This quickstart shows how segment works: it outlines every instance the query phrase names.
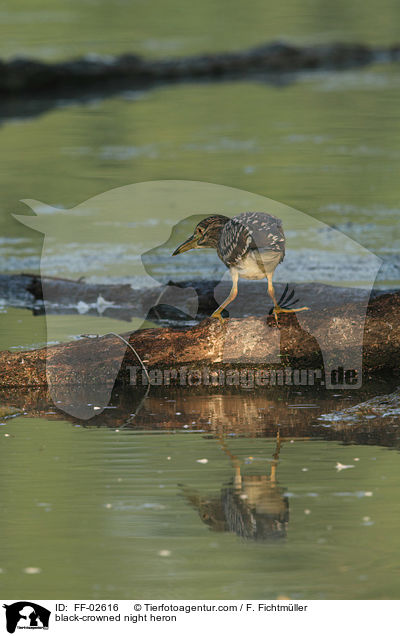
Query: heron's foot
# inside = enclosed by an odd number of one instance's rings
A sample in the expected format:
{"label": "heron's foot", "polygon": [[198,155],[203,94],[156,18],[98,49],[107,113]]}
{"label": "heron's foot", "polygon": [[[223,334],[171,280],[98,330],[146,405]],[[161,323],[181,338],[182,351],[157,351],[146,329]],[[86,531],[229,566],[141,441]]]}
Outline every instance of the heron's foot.
{"label": "heron's foot", "polygon": [[310,308],[306,306],[305,307],[295,308],[289,309],[283,308],[277,305],[276,307],[275,305],[273,312],[278,314],[281,313],[291,313],[305,311],[310,310]]}
{"label": "heron's foot", "polygon": [[209,317],[212,318],[218,318],[218,319],[222,325],[224,323],[226,319],[223,318],[221,314],[221,311],[218,311],[218,309]]}
{"label": "heron's foot", "polygon": [[276,305],[273,310],[273,314],[275,318],[277,325],[278,323],[278,317],[280,313],[292,313],[310,310],[310,308],[305,306],[306,307],[295,308],[289,309],[283,308],[278,305]]}
{"label": "heron's foot", "polygon": [[272,298],[274,303],[274,307],[270,308],[269,315],[281,313],[291,313],[295,311],[301,311],[310,309],[307,307],[296,308],[295,305],[297,305],[300,299],[294,298],[295,291],[294,289],[290,290],[288,284],[286,284],[285,288],[279,300],[275,300],[274,293],[270,294]]}

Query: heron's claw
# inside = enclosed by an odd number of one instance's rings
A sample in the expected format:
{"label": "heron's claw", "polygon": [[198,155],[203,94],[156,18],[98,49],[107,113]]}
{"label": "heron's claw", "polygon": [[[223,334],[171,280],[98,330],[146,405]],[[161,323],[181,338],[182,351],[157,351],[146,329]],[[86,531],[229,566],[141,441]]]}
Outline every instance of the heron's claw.
{"label": "heron's claw", "polygon": [[279,324],[278,319],[279,312],[280,313],[292,313],[310,310],[310,308],[305,306],[305,307],[296,308],[292,309],[287,309],[283,308],[278,305],[277,305],[273,308],[272,312],[275,318],[277,325]]}
{"label": "heron's claw", "polygon": [[270,309],[269,315],[274,315],[277,322],[277,313],[290,313],[300,311],[309,310],[309,307],[293,308],[300,300],[294,297],[295,290],[289,290],[289,286],[287,283],[281,296],[278,301],[273,298],[275,306]]}
{"label": "heron's claw", "polygon": [[222,325],[225,321],[226,320],[222,317],[221,312],[216,311],[209,317],[212,318],[218,318],[218,319]]}

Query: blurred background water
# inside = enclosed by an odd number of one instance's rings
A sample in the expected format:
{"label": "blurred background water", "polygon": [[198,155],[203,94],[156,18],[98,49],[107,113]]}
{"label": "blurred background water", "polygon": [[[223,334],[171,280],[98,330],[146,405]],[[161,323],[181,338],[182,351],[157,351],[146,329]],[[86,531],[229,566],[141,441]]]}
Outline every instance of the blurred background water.
{"label": "blurred background water", "polygon": [[217,3],[206,2],[199,5],[189,5],[181,0],[154,0],[150,3],[143,0],[81,0],[71,0],[67,3],[38,0],[33,10],[31,3],[22,0],[18,7],[10,0],[5,0],[2,5],[1,21],[7,37],[2,38],[0,49],[3,58],[18,55],[33,55],[45,59],[62,59],[70,56],[90,53],[115,54],[133,50],[149,56],[183,55],[247,47],[263,41],[279,38],[304,43],[338,40],[362,41],[372,44],[384,45],[399,38],[397,25],[400,20],[400,9],[395,0],[375,0],[344,2],[333,5],[320,0],[290,0],[283,5],[255,0],[245,4],[239,0],[221,0]]}
{"label": "blurred background water", "polygon": [[[6,420],[0,430],[2,535],[0,554],[0,583],[4,597],[65,598],[278,598],[398,598],[398,537],[399,515],[398,456],[395,438],[383,448],[372,437],[344,446],[345,439],[283,442],[276,476],[290,514],[285,538],[280,541],[246,541],[234,531],[215,532],[202,519],[200,501],[219,508],[236,469],[213,433],[189,433],[181,426],[177,407],[166,433],[91,427],[51,419],[51,413]],[[18,223],[10,214],[28,212],[20,200],[29,197],[66,210],[108,189],[140,181],[179,179],[211,182],[243,189],[287,204],[337,228],[379,256],[383,262],[376,284],[387,289],[400,286],[399,246],[400,84],[399,65],[375,65],[363,69],[289,75],[274,83],[259,80],[165,86],[143,91],[126,91],[107,99],[65,100],[49,105],[36,98],[1,105],[0,254],[2,272],[38,271],[43,237]],[[303,44],[337,40],[386,45],[399,39],[400,7],[394,0],[341,3],[291,0],[287,3],[223,1],[201,3],[89,0],[58,3],[41,0],[34,3],[4,1],[0,13],[0,57],[33,56],[51,61],[89,54],[112,55],[128,51],[159,57],[238,49],[277,39]],[[128,232],[136,217],[128,209],[121,239],[121,219],[112,217],[82,244],[72,225],[63,247],[49,245],[55,276],[76,277],[77,262],[86,258],[87,280],[139,283],[134,256],[148,250],[155,225],[170,223],[169,212],[148,213],[148,221]],[[46,341],[45,318],[1,305],[0,348],[43,345]],[[226,444],[243,462],[244,470],[270,475],[276,441],[264,431],[236,435]],[[59,341],[76,335],[69,316],[60,318]],[[239,398],[235,410],[249,425],[257,420],[259,411],[248,413]],[[226,416],[213,407],[209,416],[216,426]],[[331,282],[339,284],[350,272],[336,270]],[[154,420],[162,422],[166,408],[154,408]],[[173,266],[187,279],[196,272],[182,269],[182,263]],[[108,328],[123,332],[125,325],[110,321]],[[337,471],[336,462],[355,467]],[[274,401],[291,404],[292,395]],[[337,403],[344,406],[349,397],[341,395]],[[205,263],[204,277],[214,273]]]}

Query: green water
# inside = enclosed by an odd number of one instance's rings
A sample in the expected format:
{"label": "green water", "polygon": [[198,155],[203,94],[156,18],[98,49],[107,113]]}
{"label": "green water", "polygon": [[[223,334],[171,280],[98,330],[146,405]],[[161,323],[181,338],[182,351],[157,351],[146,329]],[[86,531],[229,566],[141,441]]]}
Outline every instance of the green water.
{"label": "green water", "polygon": [[[400,517],[398,490],[398,454],[383,448],[346,446],[336,442],[288,440],[282,444],[277,479],[290,508],[286,539],[279,541],[246,541],[234,532],[211,531],[183,495],[183,486],[217,501],[223,488],[233,477],[234,468],[217,441],[201,434],[172,433],[161,435],[99,429],[91,430],[60,422],[48,422],[28,418],[16,420],[5,428],[12,436],[0,439],[1,451],[2,546],[0,550],[2,593],[9,597],[70,598],[275,598],[281,595],[293,598],[398,598],[398,528]],[[268,474],[275,445],[274,439],[227,439],[228,449],[243,460],[251,456],[252,462],[244,466],[243,474]],[[336,472],[337,462],[355,467]],[[23,573],[27,567],[39,569],[36,574]],[[209,459],[207,464],[197,463],[197,459]]]}
{"label": "green water", "polygon": [[[121,427],[129,415],[108,410],[107,428],[50,417],[55,407],[21,394],[2,395],[2,403],[16,405],[28,414],[0,425],[1,520],[0,583],[3,598],[324,598],[399,598],[399,463],[396,421],[385,443],[367,427],[349,441],[348,433],[312,436],[312,407],[292,410],[293,396],[258,396],[256,407],[248,404],[249,393],[236,399],[228,412],[223,398],[200,397],[189,404],[195,421],[200,409],[206,431],[184,429],[177,413],[185,406],[186,395],[168,407],[146,400],[154,430]],[[279,86],[261,81],[166,86],[83,102],[68,100],[55,104],[32,100],[1,105],[0,250],[1,272],[38,271],[43,236],[18,223],[10,214],[31,214],[19,200],[29,197],[67,210],[109,189],[145,181],[188,180],[220,184],[280,201],[340,230],[383,259],[376,285],[392,289],[400,285],[399,185],[400,133],[398,110],[400,98],[399,66],[376,65],[364,69],[286,77]],[[41,0],[34,4],[5,2],[0,12],[0,57],[28,54],[52,61],[86,53],[113,54],[131,50],[150,56],[177,55],[238,48],[278,38],[301,43],[343,40],[385,45],[397,39],[400,7],[393,1],[327,5],[313,0],[276,5],[260,1],[183,4],[179,2],[72,1],[64,4]],[[85,274],[88,280],[141,283],[140,255],[170,236],[171,210],[154,209],[114,211],[83,232],[75,216],[63,232],[63,241],[50,241],[47,247],[52,274],[72,278]],[[220,505],[236,470],[232,460],[215,433],[220,425],[239,435],[226,438],[226,447],[240,459],[244,476],[270,476],[276,440],[270,431],[256,429],[261,409],[268,409],[275,429],[290,422],[291,431],[282,444],[276,473],[281,502],[288,506],[289,516],[283,540],[246,540],[233,530],[213,531],[201,518],[193,500]],[[19,308],[0,305],[0,349],[43,346],[46,342],[46,319]],[[53,316],[51,337],[64,342],[83,332],[127,331],[126,323],[97,317]],[[297,245],[300,273],[309,281],[309,264],[300,251],[314,248],[332,263],[343,248],[296,229],[287,238]],[[172,264],[165,260],[168,275],[219,274],[214,261],[182,261]],[[329,271],[328,283],[363,284],[363,275],[347,266]],[[297,397],[318,407],[314,415],[336,408],[314,395]],[[359,401],[356,395],[337,400],[337,409]],[[201,213],[194,199],[187,214]],[[337,471],[336,463],[355,467]]]}
{"label": "green water", "polygon": [[[304,77],[292,84],[279,88],[259,83],[225,83],[158,88],[145,93],[136,99],[122,96],[83,105],[67,105],[30,119],[5,121],[0,131],[4,162],[0,176],[2,216],[0,230],[4,237],[0,249],[6,271],[38,270],[42,236],[23,227],[11,217],[11,213],[27,214],[29,209],[18,200],[29,197],[61,208],[71,208],[104,191],[136,182],[170,179],[202,181],[240,188],[285,203],[337,228],[384,259],[384,265],[378,277],[381,285],[396,286],[399,280],[398,185],[397,175],[400,158],[400,140],[397,114],[400,91],[397,68],[373,67],[365,70]],[[133,229],[128,224],[135,221],[135,211],[126,209],[122,218],[111,215],[94,228],[86,248],[85,273],[90,276],[127,279],[136,273],[135,255],[149,248],[154,228],[151,221],[167,226],[171,222],[169,210],[160,208],[156,216],[146,209],[147,223]],[[72,219],[62,252],[54,252],[53,274],[62,276],[77,277],[76,258],[80,232]],[[119,251],[111,251],[117,232],[120,243]],[[202,212],[193,200],[188,214]],[[121,233],[121,222],[127,224]]]}
{"label": "green water", "polygon": [[245,3],[240,0],[220,0],[216,3],[208,2],[187,4],[181,0],[154,0],[150,3],[139,0],[128,2],[124,0],[71,0],[67,3],[37,0],[34,7],[27,0],[18,3],[18,9],[11,0],[4,0],[0,14],[1,22],[6,37],[2,38],[0,50],[3,57],[26,54],[49,59],[81,55],[89,53],[115,54],[131,50],[150,56],[179,55],[219,50],[229,50],[251,46],[272,39],[287,39],[303,43],[331,40],[358,41],[383,45],[397,41],[400,10],[395,0],[373,0],[336,3],[332,5],[316,0],[293,0],[279,4],[257,0]]}

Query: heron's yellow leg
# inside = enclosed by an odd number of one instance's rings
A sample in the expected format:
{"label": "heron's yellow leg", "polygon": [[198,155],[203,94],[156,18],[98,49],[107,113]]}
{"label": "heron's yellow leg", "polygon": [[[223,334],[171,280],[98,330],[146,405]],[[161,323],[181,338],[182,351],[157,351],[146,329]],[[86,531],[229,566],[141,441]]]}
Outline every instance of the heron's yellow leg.
{"label": "heron's yellow leg", "polygon": [[231,270],[232,282],[232,286],[231,291],[229,295],[226,299],[217,309],[211,316],[211,318],[218,318],[222,324],[224,320],[221,315],[223,309],[235,299],[237,295],[238,291],[238,272],[235,270]]}
{"label": "heron's yellow leg", "polygon": [[228,455],[232,462],[233,467],[235,472],[234,479],[234,486],[236,490],[241,490],[242,485],[241,466],[241,462],[239,458],[235,454],[234,456],[226,445],[225,438],[222,432],[218,435],[220,444],[220,448]]}
{"label": "heron's yellow leg", "polygon": [[242,486],[242,484],[241,467],[240,462],[237,458],[234,464],[234,468],[235,472],[234,479],[234,486],[236,490],[241,490]]}
{"label": "heron's yellow leg", "polygon": [[271,469],[270,480],[272,484],[276,484],[276,478],[277,464],[278,464],[281,445],[280,435],[279,428],[277,432],[276,442],[276,446],[275,451],[273,456],[273,460],[271,465]]}
{"label": "heron's yellow leg", "polygon": [[268,292],[274,304],[274,311],[273,311],[276,322],[278,323],[278,313],[291,313],[304,311],[309,310],[309,307],[304,307],[289,309],[285,309],[280,307],[277,302],[275,295],[275,291],[273,286],[272,279],[273,274],[267,274],[268,286]]}

